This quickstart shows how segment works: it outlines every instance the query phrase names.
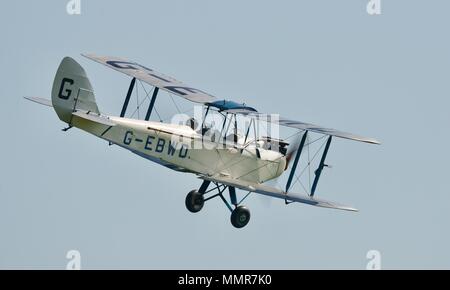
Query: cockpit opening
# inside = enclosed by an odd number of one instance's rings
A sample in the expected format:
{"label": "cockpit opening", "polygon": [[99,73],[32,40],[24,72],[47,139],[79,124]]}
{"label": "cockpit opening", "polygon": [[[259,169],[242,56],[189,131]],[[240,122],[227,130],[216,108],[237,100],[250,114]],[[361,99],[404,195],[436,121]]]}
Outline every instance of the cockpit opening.
{"label": "cockpit opening", "polygon": [[289,143],[284,141],[280,139],[269,137],[262,137],[257,140],[258,145],[262,148],[268,150],[276,151],[284,155],[286,155],[287,151],[287,146],[288,148]]}

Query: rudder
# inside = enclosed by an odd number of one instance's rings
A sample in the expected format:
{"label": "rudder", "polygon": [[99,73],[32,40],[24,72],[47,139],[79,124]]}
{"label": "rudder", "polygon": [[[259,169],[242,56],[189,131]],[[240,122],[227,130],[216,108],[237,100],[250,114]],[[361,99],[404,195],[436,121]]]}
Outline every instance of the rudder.
{"label": "rudder", "polygon": [[72,119],[72,113],[77,110],[89,111],[95,113],[100,114],[96,102],[92,86],[83,68],[73,59],[69,57],[65,57],[62,61],[57,71],[54,81],[52,91],[52,104],[60,120],[70,124]]}

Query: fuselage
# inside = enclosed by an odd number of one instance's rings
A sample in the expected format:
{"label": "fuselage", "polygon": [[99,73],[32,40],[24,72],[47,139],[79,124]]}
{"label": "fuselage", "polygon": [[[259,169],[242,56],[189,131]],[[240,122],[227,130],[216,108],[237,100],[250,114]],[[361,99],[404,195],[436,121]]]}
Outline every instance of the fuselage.
{"label": "fuselage", "polygon": [[72,125],[119,146],[127,149],[145,158],[175,170],[211,176],[220,175],[257,183],[262,183],[279,176],[284,172],[286,165],[286,159],[284,155],[276,151],[256,147],[255,143],[239,144],[228,142],[212,142],[188,126],[116,117],[109,117],[117,126],[110,126],[73,116]]}

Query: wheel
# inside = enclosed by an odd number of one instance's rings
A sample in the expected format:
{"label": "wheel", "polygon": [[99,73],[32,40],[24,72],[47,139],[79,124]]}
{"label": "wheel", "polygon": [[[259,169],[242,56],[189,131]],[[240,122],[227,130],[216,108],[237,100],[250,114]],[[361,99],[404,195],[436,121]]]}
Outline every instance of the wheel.
{"label": "wheel", "polygon": [[249,209],[244,206],[238,206],[232,211],[231,218],[231,222],[234,227],[239,228],[245,227],[248,223],[250,219],[250,213]]}
{"label": "wheel", "polygon": [[202,194],[195,190],[193,190],[188,193],[188,194],[185,201],[186,207],[190,212],[194,213],[198,212],[203,208],[204,204],[204,198]]}

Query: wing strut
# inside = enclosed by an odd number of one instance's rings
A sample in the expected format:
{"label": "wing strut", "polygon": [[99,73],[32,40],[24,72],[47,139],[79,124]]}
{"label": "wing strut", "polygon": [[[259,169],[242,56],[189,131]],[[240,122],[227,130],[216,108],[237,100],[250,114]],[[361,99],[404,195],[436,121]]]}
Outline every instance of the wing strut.
{"label": "wing strut", "polygon": [[330,135],[327,141],[321,160],[319,166],[315,172],[315,177],[311,190],[311,192],[310,196],[313,197],[315,193],[316,188],[318,184],[319,179],[322,171],[325,166],[329,166],[325,164],[325,160],[329,149],[332,138],[332,136]]}
{"label": "wing strut", "polygon": [[151,101],[149,105],[149,107],[146,114],[145,120],[148,121],[150,119],[151,113],[153,109],[156,100],[157,94],[158,96],[159,89],[158,87],[154,87],[154,89]]}
{"label": "wing strut", "polygon": [[202,145],[204,140],[204,135],[205,135],[207,131],[205,125],[206,119],[208,115],[210,109],[210,105],[209,107],[208,105],[204,116],[202,120],[201,129],[202,141]]}
{"label": "wing strut", "polygon": [[133,78],[131,82],[125,99],[121,112],[120,117],[124,117],[128,106],[129,102],[131,96],[135,85],[136,79],[137,78]]}
{"label": "wing strut", "polygon": [[286,193],[288,192],[292,182],[293,177],[294,177],[297,166],[305,143],[308,131],[305,131],[301,140],[301,142],[297,151],[292,168],[286,185]]}

